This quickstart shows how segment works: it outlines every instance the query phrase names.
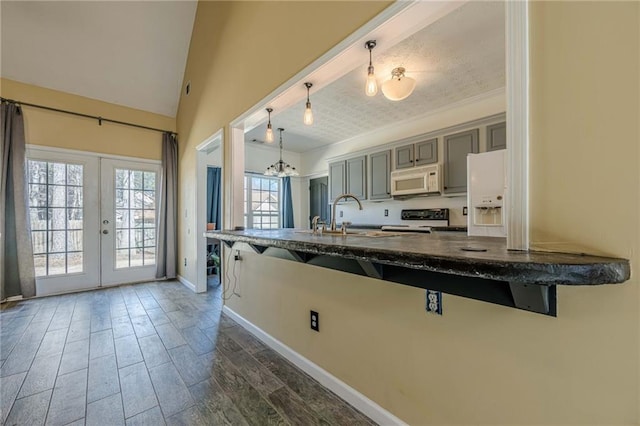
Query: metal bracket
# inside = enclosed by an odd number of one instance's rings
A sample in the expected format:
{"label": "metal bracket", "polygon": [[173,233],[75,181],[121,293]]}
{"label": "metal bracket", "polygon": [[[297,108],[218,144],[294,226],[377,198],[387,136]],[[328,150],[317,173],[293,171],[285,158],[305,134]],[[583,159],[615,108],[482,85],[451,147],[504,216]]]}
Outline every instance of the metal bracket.
{"label": "metal bracket", "polygon": [[535,285],[516,282],[510,282],[509,286],[513,297],[514,303],[517,308],[553,316],[557,316],[556,295],[556,285],[551,286]]}
{"label": "metal bracket", "polygon": [[369,261],[361,260],[356,260],[366,275],[372,278],[383,279],[383,265],[373,263]]}

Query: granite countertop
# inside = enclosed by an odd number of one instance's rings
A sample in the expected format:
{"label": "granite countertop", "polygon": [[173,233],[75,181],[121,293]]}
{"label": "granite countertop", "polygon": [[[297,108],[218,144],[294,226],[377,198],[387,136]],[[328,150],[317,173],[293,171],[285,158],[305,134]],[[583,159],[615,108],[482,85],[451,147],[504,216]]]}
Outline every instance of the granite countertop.
{"label": "granite countertop", "polygon": [[630,278],[630,265],[627,259],[563,253],[508,251],[505,239],[485,237],[469,237],[461,232],[409,233],[379,237],[370,237],[354,234],[346,235],[312,235],[310,231],[289,229],[263,230],[250,229],[238,231],[216,231],[204,233],[206,237],[219,239],[230,243],[242,242],[258,246],[279,248],[318,255],[335,256],[428,271],[504,281],[543,285],[589,285],[621,283]]}

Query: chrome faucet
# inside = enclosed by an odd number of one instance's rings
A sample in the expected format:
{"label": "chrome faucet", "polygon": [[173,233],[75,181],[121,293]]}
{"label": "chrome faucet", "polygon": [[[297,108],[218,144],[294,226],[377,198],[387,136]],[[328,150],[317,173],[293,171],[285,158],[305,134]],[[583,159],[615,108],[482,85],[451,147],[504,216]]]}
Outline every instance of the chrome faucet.
{"label": "chrome faucet", "polygon": [[[353,198],[358,204],[359,210],[363,210],[361,202],[355,195],[348,193],[339,195],[333,202],[330,229],[331,233],[336,231],[336,207],[338,202],[342,199]],[[342,229],[342,233],[346,235],[346,227],[343,222]]]}

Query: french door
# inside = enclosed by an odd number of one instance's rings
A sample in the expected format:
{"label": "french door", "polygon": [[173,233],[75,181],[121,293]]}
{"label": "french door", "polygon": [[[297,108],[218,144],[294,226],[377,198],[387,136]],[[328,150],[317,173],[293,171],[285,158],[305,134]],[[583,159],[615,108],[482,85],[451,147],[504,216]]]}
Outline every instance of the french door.
{"label": "french door", "polygon": [[116,160],[56,151],[28,149],[27,185],[36,278],[36,295],[45,295],[138,281],[153,280],[155,275],[157,188],[159,180],[159,165],[155,163]]}

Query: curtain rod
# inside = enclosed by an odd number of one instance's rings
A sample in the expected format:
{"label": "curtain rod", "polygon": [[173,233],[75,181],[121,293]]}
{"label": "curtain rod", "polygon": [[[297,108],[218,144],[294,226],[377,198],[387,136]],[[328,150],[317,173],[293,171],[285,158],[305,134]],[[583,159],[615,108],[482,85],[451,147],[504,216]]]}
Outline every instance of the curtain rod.
{"label": "curtain rod", "polygon": [[102,117],[55,108],[36,104],[28,103],[16,100],[0,97],[0,102],[5,102],[17,104],[17,105],[38,108],[51,111],[63,113],[81,117],[93,119],[97,120],[99,125],[101,126],[103,121],[132,127],[165,133],[169,133],[177,136],[176,132],[155,128],[141,125]]}

